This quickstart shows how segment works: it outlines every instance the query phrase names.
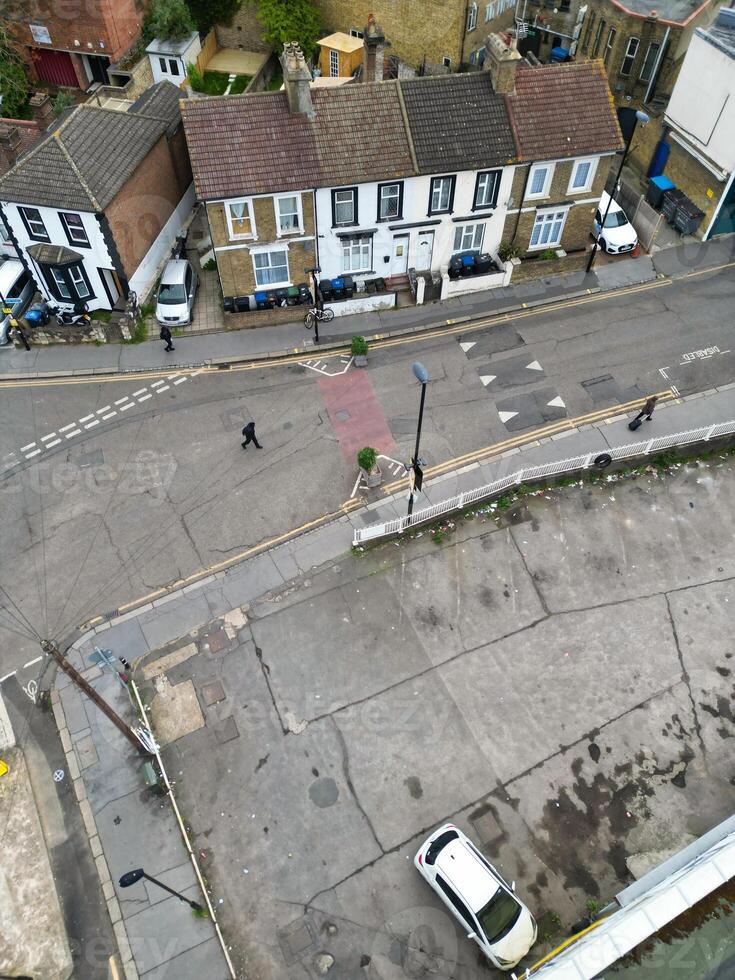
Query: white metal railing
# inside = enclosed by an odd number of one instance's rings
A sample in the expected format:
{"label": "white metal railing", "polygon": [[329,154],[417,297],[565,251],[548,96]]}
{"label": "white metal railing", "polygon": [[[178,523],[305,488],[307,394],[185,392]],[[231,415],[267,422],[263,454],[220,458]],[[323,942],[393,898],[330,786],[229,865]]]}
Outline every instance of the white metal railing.
{"label": "white metal railing", "polygon": [[415,512],[411,515],[393,519],[383,523],[355,529],[353,539],[354,546],[380,538],[401,533],[407,529],[431,521],[444,514],[458,510],[478,501],[496,496],[511,488],[520,484],[575,471],[589,469],[598,457],[608,455],[613,461],[640,456],[648,456],[674,447],[688,445],[735,433],[735,420],[731,420],[622,446],[599,450],[574,457],[522,469],[488,484],[460,494]]}

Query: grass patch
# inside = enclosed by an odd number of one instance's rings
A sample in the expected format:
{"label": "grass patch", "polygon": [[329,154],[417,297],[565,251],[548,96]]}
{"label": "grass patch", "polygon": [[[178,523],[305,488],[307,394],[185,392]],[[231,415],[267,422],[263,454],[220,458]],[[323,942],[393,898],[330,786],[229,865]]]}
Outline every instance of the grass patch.
{"label": "grass patch", "polygon": [[279,91],[283,83],[282,71],[280,70],[275,71],[265,89],[267,91]]}
{"label": "grass patch", "polygon": [[92,319],[105,323],[109,323],[111,318],[111,310],[99,309],[92,312],[91,315]]}
{"label": "grass patch", "polygon": [[131,331],[131,336],[130,340],[123,340],[123,344],[139,344],[148,340],[148,333],[146,321],[142,318],[139,317]]}
{"label": "grass patch", "polygon": [[252,79],[251,76],[243,75],[238,75],[233,83],[230,93],[232,95],[243,93]]}
{"label": "grass patch", "polygon": [[[202,77],[196,74],[191,79],[192,87],[198,92],[213,96],[220,96],[224,94],[229,83],[229,74],[225,72],[213,71],[205,71]],[[245,89],[251,80],[251,76],[243,75],[238,75],[233,82],[230,94],[241,94]]]}

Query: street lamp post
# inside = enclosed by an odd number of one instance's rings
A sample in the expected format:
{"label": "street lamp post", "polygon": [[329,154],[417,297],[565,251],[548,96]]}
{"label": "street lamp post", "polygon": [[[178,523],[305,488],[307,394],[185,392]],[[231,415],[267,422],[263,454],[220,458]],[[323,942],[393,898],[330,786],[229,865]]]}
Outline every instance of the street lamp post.
{"label": "street lamp post", "polygon": [[[421,476],[419,460],[419,451],[426,389],[426,385],[429,379],[428,370],[419,362],[412,363],[412,372],[421,385],[421,394],[415,448],[414,454],[411,463],[411,467],[413,478],[411,482],[411,489],[409,494],[407,515],[410,517],[413,509],[413,491],[416,484],[416,478],[417,474]],[[421,488],[421,484],[419,479],[417,490]]]}
{"label": "street lamp post", "polygon": [[205,912],[204,908],[198,903],[192,900],[187,899],[184,895],[176,891],[157,879],[149,875],[142,868],[131,870],[120,877],[119,882],[120,887],[125,888],[134,884],[144,878],[148,880],[177,897],[184,903],[188,904],[195,912]]}
{"label": "street lamp post", "polygon": [[[619,184],[623,169],[629,153],[634,133],[638,122],[643,126],[649,122],[649,116],[641,110],[637,110],[635,114],[635,120],[629,137],[626,144],[613,189],[613,193],[616,192]],[[586,274],[590,272],[593,265],[598,247],[599,238],[603,231],[608,214],[613,198],[613,194],[609,194],[608,204],[602,217],[600,234],[594,242],[592,251],[586,267]]]}

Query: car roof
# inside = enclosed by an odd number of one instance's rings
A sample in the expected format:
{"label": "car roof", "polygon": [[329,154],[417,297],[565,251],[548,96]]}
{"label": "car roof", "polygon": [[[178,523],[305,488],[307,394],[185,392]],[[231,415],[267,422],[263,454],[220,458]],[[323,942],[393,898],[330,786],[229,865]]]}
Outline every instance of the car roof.
{"label": "car roof", "polygon": [[161,283],[170,284],[174,284],[183,283],[187,269],[189,265],[188,261],[184,259],[173,259],[168,261],[163,271],[161,278]]}
{"label": "car roof", "polygon": [[496,892],[499,886],[498,882],[488,869],[470,848],[466,841],[459,837],[446,845],[441,851],[436,862],[436,867],[461,896],[474,913],[483,908]]}
{"label": "car roof", "polygon": [[23,272],[24,268],[21,262],[16,259],[7,259],[0,267],[0,292],[13,284]]}

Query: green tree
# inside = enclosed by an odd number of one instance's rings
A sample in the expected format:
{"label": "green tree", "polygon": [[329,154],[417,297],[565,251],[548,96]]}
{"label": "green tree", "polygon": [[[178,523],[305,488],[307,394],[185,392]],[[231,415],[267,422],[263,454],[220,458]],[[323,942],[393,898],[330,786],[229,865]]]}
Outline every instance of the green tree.
{"label": "green tree", "polygon": [[28,100],[29,86],[23,63],[15,48],[11,44],[5,30],[0,27],[0,93],[2,100],[0,107],[0,116],[15,118],[22,114]]}
{"label": "green tree", "polygon": [[315,55],[316,43],[322,32],[322,23],[320,15],[309,0],[249,0],[257,3],[259,19],[264,29],[264,37],[276,53],[281,53],[284,43],[298,41],[307,59]]}
{"label": "green tree", "polygon": [[241,0],[187,0],[198,30],[203,34],[207,34],[212,27],[217,24],[231,24],[233,18],[241,5]]}
{"label": "green tree", "polygon": [[180,40],[191,34],[195,29],[194,21],[190,10],[185,0],[154,0],[143,22],[143,35],[147,42],[155,38],[163,40]]}
{"label": "green tree", "polygon": [[52,103],[52,106],[55,117],[59,117],[75,104],[75,99],[71,92],[64,90],[60,90],[57,94]]}

